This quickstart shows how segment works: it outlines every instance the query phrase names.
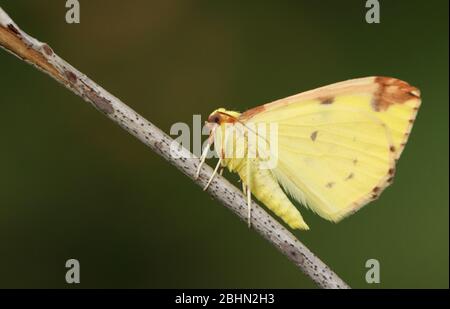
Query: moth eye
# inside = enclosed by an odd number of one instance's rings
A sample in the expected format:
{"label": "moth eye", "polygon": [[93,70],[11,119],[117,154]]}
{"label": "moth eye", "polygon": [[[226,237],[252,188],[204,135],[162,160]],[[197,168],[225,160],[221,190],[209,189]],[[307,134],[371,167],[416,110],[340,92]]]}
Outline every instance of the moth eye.
{"label": "moth eye", "polygon": [[217,116],[214,116],[213,121],[218,124],[219,124],[220,120],[221,119]]}

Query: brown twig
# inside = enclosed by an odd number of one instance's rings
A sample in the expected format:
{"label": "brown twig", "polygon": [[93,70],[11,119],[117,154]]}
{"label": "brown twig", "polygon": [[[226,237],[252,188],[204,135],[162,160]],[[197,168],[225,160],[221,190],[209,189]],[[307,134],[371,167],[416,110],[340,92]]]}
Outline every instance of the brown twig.
{"label": "brown twig", "polygon": [[[204,186],[213,170],[208,166],[204,165],[200,178],[194,179],[199,160],[185,148],[174,149],[170,147],[173,140],[167,135],[132,109],[55,54],[50,46],[35,39],[21,30],[0,7],[0,46],[14,55],[27,62],[46,73],[89,103],[157,153],[176,167],[200,186]],[[342,280],[291,233],[287,230],[263,209],[253,202],[252,224],[253,230],[259,233],[281,252],[285,255],[320,287],[325,288],[350,288],[347,284]],[[247,217],[247,209],[246,200],[241,191],[231,184],[223,177],[217,176],[211,184],[207,192],[245,221]]]}

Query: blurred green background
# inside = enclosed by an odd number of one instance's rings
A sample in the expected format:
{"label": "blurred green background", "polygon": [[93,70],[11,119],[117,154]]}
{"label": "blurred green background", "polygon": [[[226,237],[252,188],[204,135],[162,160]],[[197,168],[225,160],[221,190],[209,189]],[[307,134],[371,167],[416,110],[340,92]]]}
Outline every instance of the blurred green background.
{"label": "blurred green background", "polygon": [[[81,0],[81,22],[78,26],[65,23],[65,1],[1,0],[0,4],[22,29],[53,47],[57,53],[168,133],[172,123],[182,121],[191,124],[193,114],[207,115],[218,106],[242,111],[273,100],[334,82],[370,75],[395,76],[422,89],[423,103],[408,144],[399,162],[395,182],[380,198],[338,225],[325,221],[306,209],[301,210],[312,231],[294,234],[354,288],[449,288],[449,186],[448,1],[381,1],[381,24],[366,24],[364,1],[146,1]],[[81,288],[311,288],[315,285],[285,257],[177,170],[90,106],[46,76],[0,49],[0,287],[72,288],[65,281],[65,260],[75,258],[81,262]],[[381,266],[381,285],[365,283],[365,261],[372,258],[379,259]]]}

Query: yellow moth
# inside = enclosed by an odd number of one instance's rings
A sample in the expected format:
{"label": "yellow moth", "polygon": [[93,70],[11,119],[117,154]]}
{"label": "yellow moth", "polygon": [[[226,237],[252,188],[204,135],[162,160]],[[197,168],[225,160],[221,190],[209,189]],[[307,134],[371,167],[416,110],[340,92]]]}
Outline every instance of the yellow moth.
{"label": "yellow moth", "polygon": [[[356,211],[374,199],[392,182],[395,172],[395,167],[407,141],[421,101],[418,89],[401,80],[387,77],[366,77],[337,83],[275,101],[240,113],[219,108],[208,116],[208,125],[212,128],[208,145],[203,152],[197,173],[198,177],[210,146],[214,144],[219,160],[207,187],[220,167],[226,167],[232,172],[238,173],[248,200],[248,220],[250,225],[251,203],[251,193],[269,208],[293,229],[309,229],[297,208],[293,205],[288,196],[309,208],[325,219],[337,222]],[[272,161],[274,157],[277,164],[262,166],[264,162]],[[274,142],[268,139],[269,135],[276,137]],[[256,141],[251,141],[251,135],[256,136]],[[265,143],[268,147],[259,147]],[[266,129],[260,131],[261,126]]]}

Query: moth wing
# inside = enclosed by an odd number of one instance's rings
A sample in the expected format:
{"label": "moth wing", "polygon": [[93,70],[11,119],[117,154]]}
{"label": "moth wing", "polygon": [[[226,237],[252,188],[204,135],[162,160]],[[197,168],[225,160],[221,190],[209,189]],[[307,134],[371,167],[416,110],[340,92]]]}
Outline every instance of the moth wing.
{"label": "moth wing", "polygon": [[278,159],[276,167],[272,169],[273,174],[289,194],[300,202],[328,220],[337,221],[354,212],[378,196],[392,181],[395,170],[395,164],[405,146],[420,104],[420,95],[419,90],[398,79],[383,77],[367,77],[334,84],[296,95],[251,109],[241,115],[240,121],[246,124],[276,123],[278,127]]}

